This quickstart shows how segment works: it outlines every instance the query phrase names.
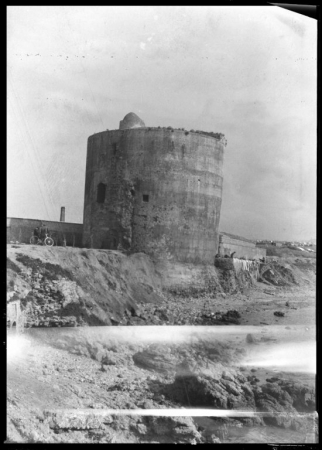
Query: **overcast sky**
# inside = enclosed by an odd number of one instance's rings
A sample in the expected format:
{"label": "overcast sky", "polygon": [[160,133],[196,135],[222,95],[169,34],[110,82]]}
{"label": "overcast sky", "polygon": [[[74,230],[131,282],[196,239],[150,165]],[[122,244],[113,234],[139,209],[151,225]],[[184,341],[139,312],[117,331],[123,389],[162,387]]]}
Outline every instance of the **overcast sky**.
{"label": "overcast sky", "polygon": [[8,172],[8,216],[59,220],[61,206],[66,206],[66,222],[83,222],[84,191],[87,137],[94,133],[118,128],[120,120],[130,111],[139,115],[147,126],[169,126],[225,133],[228,142],[224,158],[224,180],[220,230],[255,239],[305,240],[315,237],[316,209],[316,163],[317,21],[277,7],[10,7],[8,11]]}

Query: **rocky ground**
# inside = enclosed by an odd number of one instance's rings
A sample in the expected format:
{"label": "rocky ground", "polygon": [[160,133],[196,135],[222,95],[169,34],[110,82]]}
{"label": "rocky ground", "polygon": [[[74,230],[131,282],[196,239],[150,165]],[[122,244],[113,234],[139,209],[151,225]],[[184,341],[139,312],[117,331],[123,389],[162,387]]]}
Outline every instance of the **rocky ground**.
{"label": "rocky ground", "polygon": [[167,292],[161,305],[155,305],[147,303],[139,303],[135,315],[125,314],[122,318],[120,324],[127,325],[161,324],[172,325],[272,325],[280,324],[284,325],[309,324],[315,323],[315,281],[316,261],[313,257],[307,258],[289,257],[287,258],[270,258],[269,263],[261,265],[259,281],[246,274],[237,276],[231,271],[224,271],[218,270],[222,288],[221,292],[209,290],[202,292],[191,289],[173,289]]}
{"label": "rocky ground", "polygon": [[[234,327],[234,333],[218,332],[212,326],[207,330],[194,327],[180,337],[180,329],[165,342],[157,331],[158,338],[146,343],[145,328],[118,328],[94,327],[96,328],[32,329],[21,335],[10,332],[8,339],[8,442],[168,442],[187,443],[236,441],[257,430],[257,440],[266,435],[267,443],[279,433],[291,442],[315,442],[315,386],[314,374],[305,371],[294,373],[283,370],[245,364],[255,351],[265,354],[269,347],[274,348],[278,343],[292,341],[292,333],[297,336],[306,330],[278,327],[253,327],[254,334],[246,333],[243,327]],[[184,413],[189,408],[206,408],[270,413],[266,416],[219,419],[211,418],[207,426],[204,418],[186,417]],[[170,409],[182,408],[182,416],[151,416],[106,414],[105,410]],[[313,327],[309,330],[308,341],[315,335]],[[134,334],[129,334],[126,330],[134,330]],[[256,439],[256,432],[251,439]],[[176,330],[170,327],[169,332]]]}
{"label": "rocky ground", "polygon": [[[274,371],[270,368],[249,366],[243,363],[256,346],[275,345],[283,336],[258,327],[258,332],[253,335],[241,333],[214,336],[212,332],[195,332],[181,340],[161,343],[159,339],[149,343],[139,337],[146,335],[133,327],[137,335],[109,336],[106,327],[93,328],[83,328],[89,332],[84,334],[80,329],[31,330],[21,335],[10,333],[8,343],[8,409],[8,442],[75,442],[79,443],[98,442],[165,442],[188,443],[211,442],[239,442],[252,432],[251,442],[259,442],[266,436],[266,442],[273,442],[278,433],[283,442],[315,442],[316,419],[312,415],[315,410],[315,382],[313,374],[302,372]],[[266,412],[269,416],[220,419],[185,417],[184,411],[191,408],[208,408]],[[151,416],[106,414],[105,410],[170,409],[182,408],[182,416]]]}
{"label": "rocky ground", "polygon": [[[206,295],[198,298],[190,297],[176,297],[168,295],[160,305],[138,303],[138,307],[134,315],[125,314],[120,321],[119,325],[237,325],[273,325],[277,324],[292,325],[303,323],[311,324],[315,322],[315,293],[311,290],[304,291],[285,289],[268,289],[259,284],[246,294],[241,293],[231,294],[218,294],[214,297]],[[274,315],[275,311],[282,315]]]}
{"label": "rocky ground", "polygon": [[[206,288],[187,286],[164,290],[158,273],[146,255],[140,254],[129,257],[112,251],[8,245],[7,304],[20,300],[26,328],[24,334],[15,334],[14,328],[8,331],[8,361],[7,382],[8,404],[8,442],[144,443],[261,442],[316,442],[315,391],[314,368],[307,371],[305,349],[300,354],[301,344],[315,341],[315,258],[292,256],[273,258],[261,266],[259,280],[247,273],[236,275],[235,271],[217,269],[212,283]],[[257,412],[267,416],[228,418],[190,417],[187,411],[192,408],[205,408]],[[135,410],[157,410],[179,409],[183,415],[136,415]],[[300,368],[293,368],[293,354],[299,361]],[[133,410],[133,414],[120,415],[119,410]],[[269,363],[259,356],[269,354]],[[115,414],[108,413],[108,409],[115,410]]]}

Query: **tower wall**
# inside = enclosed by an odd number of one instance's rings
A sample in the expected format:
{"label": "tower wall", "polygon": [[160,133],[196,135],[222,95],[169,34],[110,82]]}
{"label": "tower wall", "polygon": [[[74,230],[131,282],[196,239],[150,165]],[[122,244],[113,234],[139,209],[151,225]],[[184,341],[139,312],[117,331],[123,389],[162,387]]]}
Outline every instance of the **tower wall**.
{"label": "tower wall", "polygon": [[[184,131],[153,128],[134,128],[102,132],[89,137],[88,141],[85,192],[83,246],[97,248],[122,248],[131,252],[144,252],[154,257],[176,261],[196,263],[212,263],[217,250],[219,237],[218,232],[222,193],[223,176],[222,172],[224,143],[213,137]],[[97,197],[98,189],[105,194],[104,201]]]}

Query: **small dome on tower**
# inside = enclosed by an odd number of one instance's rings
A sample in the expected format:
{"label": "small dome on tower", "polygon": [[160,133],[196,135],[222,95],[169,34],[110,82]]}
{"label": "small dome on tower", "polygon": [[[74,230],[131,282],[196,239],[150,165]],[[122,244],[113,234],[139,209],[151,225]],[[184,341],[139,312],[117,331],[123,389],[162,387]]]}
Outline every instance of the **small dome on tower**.
{"label": "small dome on tower", "polygon": [[136,128],[145,127],[145,124],[142,119],[139,118],[135,113],[131,112],[125,116],[123,120],[120,121],[119,130],[126,129]]}

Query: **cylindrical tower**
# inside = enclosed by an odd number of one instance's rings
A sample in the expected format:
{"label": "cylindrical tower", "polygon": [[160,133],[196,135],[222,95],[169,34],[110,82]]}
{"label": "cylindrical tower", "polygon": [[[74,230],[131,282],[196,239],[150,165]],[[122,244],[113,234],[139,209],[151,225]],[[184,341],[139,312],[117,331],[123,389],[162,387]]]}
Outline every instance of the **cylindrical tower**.
{"label": "cylindrical tower", "polygon": [[[87,247],[111,249],[124,249],[130,252],[145,252],[153,257],[198,264],[212,264],[218,248],[218,232],[222,193],[223,176],[222,172],[224,143],[220,140],[205,134],[171,129],[145,127],[141,119],[134,120],[134,114],[130,113],[121,121],[122,129],[98,133],[88,138],[85,192],[83,245]],[[130,128],[124,128],[128,121]],[[127,121],[129,115],[131,120]]]}

